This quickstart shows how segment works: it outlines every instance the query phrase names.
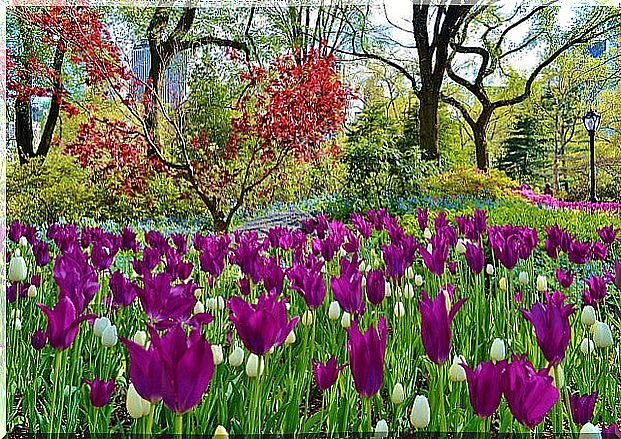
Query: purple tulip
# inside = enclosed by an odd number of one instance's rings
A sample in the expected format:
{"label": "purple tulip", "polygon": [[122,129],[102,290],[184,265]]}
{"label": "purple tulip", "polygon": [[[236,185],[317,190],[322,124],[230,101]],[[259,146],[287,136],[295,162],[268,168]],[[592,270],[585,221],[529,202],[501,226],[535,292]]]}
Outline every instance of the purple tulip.
{"label": "purple tulip", "polygon": [[125,278],[121,272],[118,270],[111,275],[109,282],[109,286],[113,297],[112,304],[122,307],[126,307],[130,305],[137,295],[140,289],[136,284]]}
{"label": "purple tulip", "polygon": [[272,347],[281,345],[298,322],[299,317],[288,320],[286,305],[286,298],[278,302],[276,292],[268,295],[260,295],[257,304],[249,304],[241,298],[234,296],[229,300],[228,305],[231,312],[230,319],[234,324],[238,334],[246,348],[251,352],[259,356],[268,352]]}
{"label": "purple tulip", "polygon": [[266,291],[269,292],[276,291],[279,295],[282,291],[285,274],[284,271],[280,266],[274,256],[270,256],[270,257],[263,259],[263,264],[259,270],[260,276],[262,280]]}
{"label": "purple tulip", "polygon": [[20,222],[16,221],[14,221],[10,224],[9,228],[9,232],[8,235],[9,239],[15,243],[18,243],[22,235],[23,226]]}
{"label": "purple tulip", "polygon": [[606,439],[608,438],[612,439],[621,438],[621,430],[617,424],[613,423],[614,424],[611,424],[607,427],[603,427],[601,431],[602,435],[602,437]]}
{"label": "purple tulip", "polygon": [[593,415],[594,409],[598,394],[597,391],[590,395],[589,394],[581,395],[577,393],[570,396],[570,405],[572,417],[573,420],[576,424],[583,425],[591,421]]}
{"label": "purple tulip", "polygon": [[100,380],[96,375],[92,381],[90,381],[85,378],[82,381],[88,385],[90,390],[89,394],[91,403],[95,408],[100,408],[108,404],[111,398],[113,392],[115,388],[115,383],[114,379],[108,380],[109,381]]}
{"label": "purple tulip", "polygon": [[599,236],[604,244],[609,245],[613,243],[617,240],[618,231],[611,225],[600,228],[596,230]]}
{"label": "purple tulip", "polygon": [[384,369],[384,359],[387,337],[387,330],[385,318],[382,316],[379,321],[377,330],[371,324],[363,336],[359,329],[358,322],[354,321],[348,331],[349,338],[347,346],[350,363],[350,368],[353,376],[356,389],[361,396],[369,398],[375,395],[379,390],[383,381]]}
{"label": "purple tulip", "polygon": [[558,268],[556,270],[557,279],[559,283],[563,288],[568,289],[572,284],[574,280],[574,277],[572,272],[571,269],[564,271],[562,269]]}
{"label": "purple tulip", "polygon": [[351,216],[352,225],[353,225],[363,238],[367,239],[371,236],[372,230],[371,224],[365,220],[363,216],[358,214],[354,212]]}
{"label": "purple tulip", "polygon": [[52,347],[59,351],[64,350],[71,346],[77,335],[79,330],[79,324],[86,320],[94,320],[96,314],[91,314],[80,316],[76,309],[76,307],[69,297],[61,297],[53,310],[42,304],[36,304],[44,313],[48,320],[46,332],[46,337]]}
{"label": "purple tulip", "polygon": [[453,305],[448,313],[444,293],[439,293],[433,302],[424,289],[422,292],[422,299],[419,303],[419,310],[421,314],[421,334],[424,347],[429,358],[434,362],[438,364],[442,364],[448,359],[450,352],[450,346],[452,334],[450,326],[453,319],[456,313],[468,298],[463,298]]}
{"label": "purple tulip", "polygon": [[102,271],[110,268],[116,254],[115,249],[110,249],[105,243],[100,241],[94,244],[93,245],[91,253],[91,261],[93,266],[98,270]]}
{"label": "purple tulip", "polygon": [[133,231],[131,227],[123,226],[121,234],[121,249],[130,251],[138,252],[139,248],[138,249],[138,244],[136,240],[137,234]]}
{"label": "purple tulip", "polygon": [[33,244],[32,248],[35,259],[36,264],[40,267],[44,267],[51,261],[51,257],[49,251],[49,245],[42,241],[37,240]]}
{"label": "purple tulip", "polygon": [[323,391],[329,389],[336,381],[338,377],[338,374],[346,365],[337,366],[337,358],[333,355],[325,364],[312,360],[312,365],[314,374],[318,387]]}
{"label": "purple tulip", "polygon": [[419,246],[419,251],[423,259],[424,264],[428,268],[430,272],[438,276],[442,276],[445,270],[445,266],[449,253],[449,242],[443,235],[437,234],[431,238],[432,251],[430,252],[422,246]]}
{"label": "purple tulip", "polygon": [[198,287],[195,283],[182,283],[171,287],[171,276],[165,273],[159,273],[154,277],[148,275],[143,278],[144,288],[138,289],[137,293],[144,311],[155,325],[156,329],[160,330],[174,325],[180,322],[185,322],[189,319],[197,300],[194,293]]}
{"label": "purple tulip", "polygon": [[541,369],[538,373],[524,355],[519,358],[514,354],[513,360],[505,369],[502,379],[503,392],[510,410],[514,417],[521,423],[532,429],[540,423],[555,404],[559,397],[558,391],[552,383],[553,379],[549,374],[548,369]]}
{"label": "purple tulip", "polygon": [[389,245],[383,245],[381,248],[383,257],[386,267],[387,275],[396,281],[399,281],[404,275],[406,270],[405,251],[403,248],[394,244]]}
{"label": "purple tulip", "polygon": [[31,340],[31,344],[35,350],[42,350],[47,342],[47,338],[46,334],[43,330],[39,329],[32,334]]}
{"label": "purple tulip", "polygon": [[427,228],[428,228],[428,209],[424,208],[417,208],[416,211],[417,215],[417,219],[419,226],[420,230],[423,231]]}
{"label": "purple tulip", "polygon": [[583,295],[584,303],[588,305],[598,306],[599,304],[603,302],[607,292],[607,280],[602,276],[594,276],[590,278],[583,281],[588,285],[588,291],[583,291]]}
{"label": "purple tulip", "polygon": [[224,266],[226,257],[229,252],[229,248],[231,240],[229,235],[223,235],[222,237],[210,236],[205,236],[198,234],[196,234],[193,239],[194,247],[201,252],[199,257],[201,270],[209,273],[214,276],[218,276],[222,273]]}
{"label": "purple tulip", "polygon": [[491,416],[498,409],[502,395],[502,375],[507,364],[505,360],[495,363],[492,361],[484,362],[479,364],[474,371],[464,362],[460,363],[466,372],[471,404],[476,415],[483,418]]}
{"label": "purple tulip", "polygon": [[584,243],[577,241],[573,241],[569,249],[568,254],[569,261],[576,264],[584,264],[588,262],[591,258],[591,245],[588,243]]}
{"label": "purple tulip", "polygon": [[621,260],[617,260],[615,261],[614,272],[614,278],[612,279],[613,283],[617,288],[620,292],[621,290]]}
{"label": "purple tulip", "polygon": [[187,237],[185,234],[181,233],[170,234],[170,238],[177,250],[177,252],[183,255],[187,253],[188,249],[188,244]]}
{"label": "purple tulip", "polygon": [[69,297],[76,308],[76,314],[81,314],[92,300],[100,287],[95,269],[89,265],[84,254],[78,248],[74,248],[74,250],[60,255],[56,258],[53,271],[53,276],[59,288],[60,293],[58,297]]}
{"label": "purple tulip", "polygon": [[606,245],[600,242],[595,242],[592,244],[591,251],[592,255],[595,260],[601,260],[601,261],[605,260],[608,254],[608,249]]}
{"label": "purple tulip", "polygon": [[319,271],[314,271],[313,269],[309,269],[302,265],[296,265],[289,270],[287,275],[291,283],[290,288],[298,292],[304,299],[307,305],[311,309],[316,309],[323,303],[326,292],[326,287],[323,276],[319,267]]}
{"label": "purple tulip", "polygon": [[537,341],[546,359],[553,366],[561,362],[564,357],[571,335],[571,328],[569,322],[569,316],[575,312],[575,310],[572,304],[564,304],[565,296],[556,290],[552,295],[545,293],[547,303],[545,304],[538,302],[533,305],[530,311],[523,309],[522,313],[525,318],[533,324]]}
{"label": "purple tulip", "polygon": [[366,291],[367,297],[370,302],[375,305],[379,305],[384,300],[386,284],[383,271],[380,269],[376,269],[374,270],[370,270],[367,274],[366,287]]}
{"label": "purple tulip", "polygon": [[331,280],[331,287],[335,298],[343,310],[352,314],[362,314],[364,311],[364,306],[362,288],[362,275],[359,270],[359,261],[356,259],[350,262],[347,258],[343,257],[340,261],[341,272],[339,277],[333,277]]}
{"label": "purple tulip", "polygon": [[465,255],[466,261],[470,269],[473,273],[478,274],[482,272],[485,267],[485,261],[484,252],[482,248],[477,245],[470,243],[466,243],[466,251]]}

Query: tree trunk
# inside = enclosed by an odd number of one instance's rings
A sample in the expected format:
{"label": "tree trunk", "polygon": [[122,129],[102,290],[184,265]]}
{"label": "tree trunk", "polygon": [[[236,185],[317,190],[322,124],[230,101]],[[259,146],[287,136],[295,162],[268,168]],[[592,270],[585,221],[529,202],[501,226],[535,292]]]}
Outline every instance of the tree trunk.
{"label": "tree trunk", "polygon": [[423,159],[428,160],[438,161],[440,156],[439,152],[438,137],[438,117],[439,95],[427,90],[421,92],[419,115],[419,144]]}
{"label": "tree trunk", "polygon": [[476,154],[477,168],[483,171],[487,171],[489,165],[487,147],[486,133],[486,129],[487,125],[481,126],[477,125],[473,130],[475,145]]}
{"label": "tree trunk", "polygon": [[[151,101],[152,107],[146,116],[145,122],[148,134],[155,144],[159,146],[160,142],[158,129],[161,109],[160,107],[163,103],[162,90],[164,86],[166,70],[172,57],[171,55],[163,50],[162,46],[150,41],[150,61],[151,63],[148,77],[151,83]],[[148,152],[150,155],[154,155],[155,151],[150,148]]]}
{"label": "tree trunk", "polygon": [[25,164],[35,155],[33,145],[34,140],[31,113],[31,101],[23,102],[16,98],[15,103],[15,110],[16,118],[15,123],[16,141],[19,159],[21,164]]}
{"label": "tree trunk", "polygon": [[[41,157],[46,157],[50,149],[54,132],[60,113],[60,96],[57,98],[52,95],[52,100],[42,135],[35,155]],[[57,76],[54,85],[54,92],[59,95],[62,91],[62,65],[64,60],[65,52],[57,45],[54,57],[53,65],[53,69]]]}

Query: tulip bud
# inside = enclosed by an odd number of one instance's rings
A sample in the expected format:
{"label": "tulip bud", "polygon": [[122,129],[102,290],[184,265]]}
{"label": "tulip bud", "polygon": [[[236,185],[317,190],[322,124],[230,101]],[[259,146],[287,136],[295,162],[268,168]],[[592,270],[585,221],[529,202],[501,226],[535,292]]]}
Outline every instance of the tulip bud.
{"label": "tulip bud", "polygon": [[596,323],[593,339],[594,342],[597,347],[602,348],[610,347],[613,343],[612,333],[608,324],[601,322]]}
{"label": "tulip bud", "polygon": [[401,318],[404,317],[405,313],[405,308],[403,303],[401,302],[399,302],[395,304],[394,313],[397,318]]}
{"label": "tulip bud", "polygon": [[586,305],[582,310],[581,315],[581,321],[583,325],[587,326],[591,326],[595,324],[596,322],[596,313],[594,308],[590,305]]}
{"label": "tulip bud", "polygon": [[312,311],[308,310],[302,315],[301,319],[301,323],[305,326],[309,326],[312,325],[313,321],[313,316]]}
{"label": "tulip bud", "polygon": [[507,281],[506,277],[502,277],[499,282],[499,286],[502,291],[507,291],[508,288]]}
{"label": "tulip bud", "polygon": [[396,405],[402,404],[405,398],[403,385],[401,383],[397,383],[393,388],[393,390],[391,396],[391,400],[393,404],[398,404]]}
{"label": "tulip bud", "polygon": [[26,237],[25,236],[21,236],[18,242],[18,243],[20,246],[25,247],[28,245],[28,241]]}
{"label": "tulip bud", "polygon": [[126,407],[128,412],[132,418],[140,418],[148,414],[150,410],[150,402],[142,398],[137,392],[133,384],[130,384],[127,391]]}
{"label": "tulip bud", "polygon": [[107,327],[111,326],[111,324],[110,320],[106,317],[100,317],[95,320],[93,327],[94,334],[98,337],[101,337],[104,331]]}
{"label": "tulip bud", "polygon": [[462,239],[458,239],[455,249],[458,254],[462,254],[462,255],[466,253],[466,248],[463,240]]}
{"label": "tulip bud", "polygon": [[389,430],[387,422],[383,419],[379,421],[378,421],[375,428],[373,439],[382,439],[388,437]]}
{"label": "tulip bud", "polygon": [[582,353],[586,355],[591,354],[593,353],[595,349],[595,345],[593,341],[591,339],[585,338],[584,338],[581,343],[580,345],[580,349]]}
{"label": "tulip bud", "polygon": [[539,292],[543,292],[547,291],[548,287],[547,277],[543,275],[538,275],[536,283],[536,287]]}
{"label": "tulip bud", "polygon": [[228,439],[229,435],[227,431],[222,425],[218,425],[214,433],[213,439]]}
{"label": "tulip bud", "polygon": [[494,338],[490,351],[490,358],[495,362],[501,361],[505,359],[506,352],[504,340],[498,338]]}
{"label": "tulip bud", "polygon": [[219,311],[221,311],[225,309],[226,305],[224,298],[222,296],[218,296],[215,298],[215,302],[214,307],[215,308]]}
{"label": "tulip bud", "polygon": [[223,355],[222,346],[220,345],[211,345],[211,349],[213,357],[214,365],[218,365],[222,363],[223,361]]}
{"label": "tulip bud", "polygon": [[359,267],[359,271],[362,272],[364,272],[366,267],[367,266],[365,261],[363,259],[360,263]]}
{"label": "tulip bud", "polygon": [[362,288],[366,288],[367,283],[366,276],[363,276],[361,280],[361,284]]}
{"label": "tulip bud", "polygon": [[495,269],[493,265],[491,264],[487,264],[486,267],[486,273],[491,276],[492,275],[495,273]]}
{"label": "tulip bud", "polygon": [[287,336],[284,343],[286,345],[291,345],[295,343],[296,342],[296,338],[295,331],[293,330],[291,330]]}
{"label": "tulip bud", "polygon": [[579,439],[601,439],[602,435],[601,434],[601,430],[596,426],[589,422],[584,424],[581,429],[579,435]]}
{"label": "tulip bud", "polygon": [[230,365],[234,367],[238,367],[242,365],[244,360],[244,352],[242,348],[238,346],[237,345],[229,355],[228,360]]}
{"label": "tulip bud", "polygon": [[423,285],[424,281],[422,275],[418,274],[414,277],[415,286],[421,287]]}
{"label": "tulip bud", "polygon": [[390,282],[386,281],[385,282],[385,297],[390,297],[392,294],[392,286]]}
{"label": "tulip bud", "polygon": [[339,303],[336,301],[332,301],[329,306],[328,315],[330,320],[337,320],[340,316],[341,309]]}
{"label": "tulip bud", "polygon": [[26,263],[19,250],[20,249],[16,249],[14,254],[10,261],[8,271],[8,277],[10,281],[15,282],[21,282],[25,280],[27,276],[27,268]]}
{"label": "tulip bud", "polygon": [[289,311],[291,306],[289,302],[286,302],[285,305],[286,310]]}
{"label": "tulip bud", "polygon": [[415,278],[415,274],[414,270],[412,266],[410,266],[406,268],[405,275],[406,279],[410,280],[414,278]]}
{"label": "tulip bud", "polygon": [[528,284],[529,280],[529,276],[527,272],[523,271],[522,270],[519,274],[519,277],[518,277],[520,284],[524,285]]}
{"label": "tulip bud", "polygon": [[197,301],[195,305],[193,310],[193,314],[198,314],[203,313],[205,312],[205,308],[204,304],[200,301]]}
{"label": "tulip bud", "polygon": [[432,238],[432,234],[429,228],[425,228],[424,232],[423,233],[424,238],[428,240]]}
{"label": "tulip bud", "polygon": [[404,290],[404,297],[407,299],[412,299],[414,296],[414,287],[410,284],[409,283],[405,285]]}
{"label": "tulip bud", "polygon": [[21,331],[22,327],[22,324],[20,318],[15,318],[14,325],[14,329],[17,331]]}
{"label": "tulip bud", "polygon": [[433,251],[433,247],[431,243],[429,243],[426,248],[428,253],[432,253]]}
{"label": "tulip bud", "polygon": [[413,426],[420,429],[427,427],[430,421],[430,408],[427,397],[421,395],[417,395],[415,399],[410,415],[410,421]]}
{"label": "tulip bud", "polygon": [[251,353],[248,358],[246,366],[246,374],[250,377],[255,378],[264,373],[264,361],[262,357],[259,357],[255,354]]}
{"label": "tulip bud", "polygon": [[556,380],[556,375],[554,369],[556,368],[550,368],[548,373],[553,379],[552,384],[558,389],[562,389],[565,383],[564,371],[560,364],[559,364],[555,367],[558,367],[558,382],[559,380],[558,386]]}
{"label": "tulip bud", "polygon": [[346,312],[344,312],[341,319],[341,326],[346,329],[350,327],[351,325],[351,317],[350,313]]}
{"label": "tulip bud", "polygon": [[27,291],[27,294],[29,298],[33,298],[37,296],[38,291],[37,287],[34,285],[30,285]]}
{"label": "tulip bud", "polygon": [[207,298],[204,303],[204,306],[206,310],[211,310],[215,309],[215,299],[213,298]]}
{"label": "tulip bud", "polygon": [[461,382],[466,381],[467,378],[465,370],[461,364],[462,361],[464,361],[463,357],[455,356],[451,365],[448,372],[450,380],[456,382]]}
{"label": "tulip bud", "polygon": [[21,310],[19,309],[13,309],[10,314],[11,318],[20,318],[21,316]]}
{"label": "tulip bud", "polygon": [[132,341],[144,347],[146,344],[147,339],[147,335],[145,331],[139,330],[133,335]]}
{"label": "tulip bud", "polygon": [[118,340],[117,329],[115,325],[111,325],[106,327],[103,332],[101,336],[101,342],[104,347],[111,347],[117,344]]}

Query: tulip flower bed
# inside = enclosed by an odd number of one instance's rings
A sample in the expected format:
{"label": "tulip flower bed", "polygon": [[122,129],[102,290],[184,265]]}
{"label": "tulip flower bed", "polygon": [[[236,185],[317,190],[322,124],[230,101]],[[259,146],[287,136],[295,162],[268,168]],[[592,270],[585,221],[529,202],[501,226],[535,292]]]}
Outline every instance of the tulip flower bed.
{"label": "tulip flower bed", "polygon": [[416,213],[416,238],[383,210],[352,216],[350,225],[321,216],[305,225],[305,232],[274,228],[263,238],[254,233],[236,233],[222,236],[173,234],[167,237],[155,229],[138,235],[126,226],[118,235],[95,228],[53,224],[46,231],[13,222],[9,231],[7,370],[9,431],[56,432],[189,433],[215,435],[254,433],[374,432],[377,438],[395,431],[597,432],[615,438],[621,413],[621,372],[618,343],[621,330],[621,272],[619,231],[611,226],[598,228],[596,241],[584,242],[552,223],[542,232],[520,224],[488,225],[485,210],[449,221],[443,211],[432,215],[422,209]]}

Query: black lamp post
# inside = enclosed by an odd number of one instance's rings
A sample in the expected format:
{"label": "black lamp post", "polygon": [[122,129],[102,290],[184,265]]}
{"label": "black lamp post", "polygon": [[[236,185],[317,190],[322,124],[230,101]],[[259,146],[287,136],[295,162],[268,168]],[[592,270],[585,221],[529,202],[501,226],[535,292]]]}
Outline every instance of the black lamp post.
{"label": "black lamp post", "polygon": [[584,125],[589,134],[590,140],[590,202],[597,202],[596,191],[595,168],[595,133],[599,127],[601,116],[593,110],[589,110],[582,118]]}

